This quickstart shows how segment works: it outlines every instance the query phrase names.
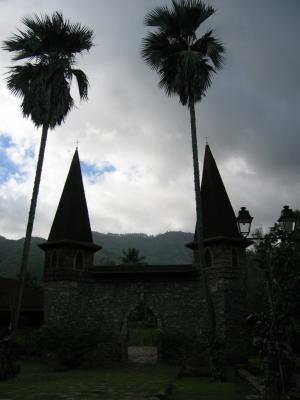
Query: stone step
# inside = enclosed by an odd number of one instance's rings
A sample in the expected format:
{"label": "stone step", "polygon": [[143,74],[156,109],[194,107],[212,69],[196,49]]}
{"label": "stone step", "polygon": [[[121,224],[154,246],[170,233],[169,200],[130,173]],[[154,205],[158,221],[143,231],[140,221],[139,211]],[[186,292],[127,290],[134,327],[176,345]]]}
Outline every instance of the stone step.
{"label": "stone step", "polygon": [[158,360],[158,356],[157,347],[149,346],[128,346],[128,361],[137,364],[155,364]]}

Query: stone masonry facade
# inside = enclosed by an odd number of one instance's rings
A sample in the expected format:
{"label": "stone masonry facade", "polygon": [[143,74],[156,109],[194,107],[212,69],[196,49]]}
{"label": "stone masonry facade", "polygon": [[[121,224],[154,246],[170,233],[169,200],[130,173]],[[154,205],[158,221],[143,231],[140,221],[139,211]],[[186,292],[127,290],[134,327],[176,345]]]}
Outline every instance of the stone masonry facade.
{"label": "stone masonry facade", "polygon": [[[44,299],[45,297],[45,322],[58,324],[68,320],[76,321],[80,324],[101,322],[114,342],[114,353],[111,357],[126,361],[128,332],[127,323],[128,317],[133,310],[141,304],[145,304],[154,314],[161,335],[177,337],[198,337],[203,343],[207,342],[208,319],[207,310],[202,284],[201,273],[192,265],[170,266],[104,266],[94,267],[91,263],[91,254],[85,249],[80,250],[88,264],[77,270],[70,258],[77,256],[78,249],[61,248],[58,252],[57,248],[46,251]],[[229,362],[240,362],[246,356],[243,307],[244,291],[244,250],[238,249],[238,264],[232,267],[232,255],[233,247],[229,245],[210,245],[209,249],[213,256],[212,264],[207,270],[208,278],[217,318],[217,331],[220,339],[226,343],[226,355]],[[159,349],[159,359],[166,359],[163,349]],[[51,262],[55,251],[58,261],[55,266]]]}

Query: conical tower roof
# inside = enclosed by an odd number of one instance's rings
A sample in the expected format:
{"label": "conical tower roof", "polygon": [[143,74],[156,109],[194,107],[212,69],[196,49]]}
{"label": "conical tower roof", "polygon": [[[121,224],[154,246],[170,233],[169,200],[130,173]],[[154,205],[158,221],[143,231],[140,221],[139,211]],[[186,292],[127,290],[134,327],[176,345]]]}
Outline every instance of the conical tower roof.
{"label": "conical tower roof", "polygon": [[[203,221],[203,231],[204,241],[218,241],[227,240],[240,241],[244,244],[244,240],[240,234],[237,227],[236,218],[224,185],[214,158],[208,144],[206,144],[201,186],[202,209]],[[196,242],[197,232],[195,232],[194,242],[187,244],[187,247],[192,248],[196,247]]]}
{"label": "conical tower roof", "polygon": [[50,232],[47,244],[62,242],[75,243],[85,245],[91,248],[97,249],[101,248],[93,243],[92,235],[85,194],[82,177],[78,152],[76,148],[71,164],[70,168],[64,187]]}
{"label": "conical tower roof", "polygon": [[239,233],[236,221],[236,217],[231,204],[221,177],[214,158],[210,149],[209,145],[206,145],[201,187],[204,235],[204,239],[207,239],[217,237],[224,237],[241,239],[241,235]]}

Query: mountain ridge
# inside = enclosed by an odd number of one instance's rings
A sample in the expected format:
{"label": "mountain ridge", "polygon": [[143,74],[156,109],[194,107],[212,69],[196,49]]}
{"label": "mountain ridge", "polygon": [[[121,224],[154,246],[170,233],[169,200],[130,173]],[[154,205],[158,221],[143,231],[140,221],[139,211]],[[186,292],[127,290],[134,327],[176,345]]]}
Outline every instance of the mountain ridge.
{"label": "mountain ridge", "polygon": [[[192,251],[186,248],[185,244],[193,240],[193,233],[177,231],[170,231],[156,235],[149,235],[142,233],[131,233],[125,234],[92,232],[94,242],[102,246],[101,250],[95,254],[95,265],[119,264],[121,261],[122,251],[133,247],[138,249],[141,255],[145,256],[147,263],[151,265],[166,264],[187,264],[192,262]],[[19,270],[24,238],[13,240],[0,235],[0,276],[11,278],[15,278]],[[41,281],[44,261],[44,253],[38,247],[39,244],[44,243],[46,239],[38,237],[33,237],[29,262],[29,273]]]}

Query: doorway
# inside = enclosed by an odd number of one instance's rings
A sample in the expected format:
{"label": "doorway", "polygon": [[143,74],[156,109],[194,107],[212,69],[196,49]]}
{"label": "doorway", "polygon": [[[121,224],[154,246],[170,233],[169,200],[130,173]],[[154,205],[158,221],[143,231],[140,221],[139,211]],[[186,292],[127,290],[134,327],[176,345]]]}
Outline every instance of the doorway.
{"label": "doorway", "polygon": [[149,307],[145,303],[141,303],[129,313],[127,320],[127,328],[128,332],[127,337],[127,341],[128,361],[138,364],[153,364],[157,362],[159,357],[159,330],[157,318]]}

